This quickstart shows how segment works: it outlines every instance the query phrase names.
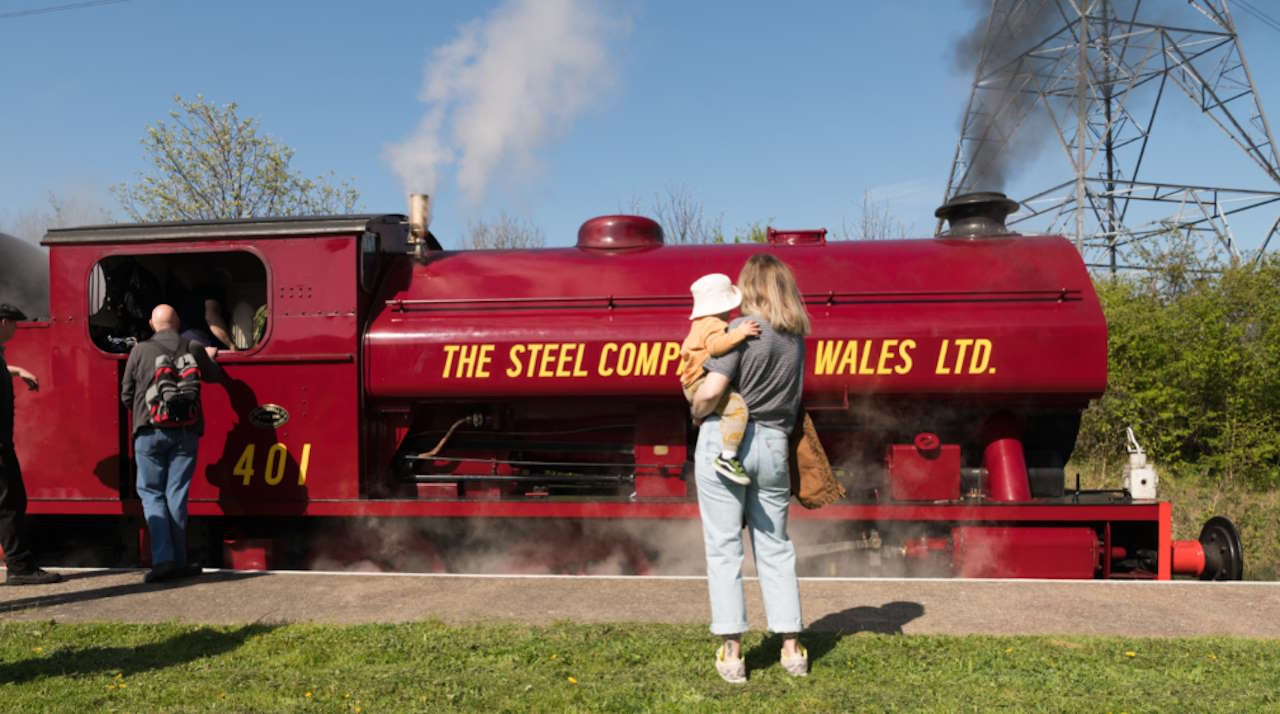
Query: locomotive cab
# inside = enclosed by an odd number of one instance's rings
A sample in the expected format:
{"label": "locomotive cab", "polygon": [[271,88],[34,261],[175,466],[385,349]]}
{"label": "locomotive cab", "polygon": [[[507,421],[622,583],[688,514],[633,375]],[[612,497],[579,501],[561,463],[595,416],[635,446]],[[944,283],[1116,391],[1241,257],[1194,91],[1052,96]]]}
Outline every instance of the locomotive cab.
{"label": "locomotive cab", "polygon": [[[17,408],[40,417],[22,421],[19,442],[42,445],[26,457],[33,513],[74,498],[83,512],[138,512],[133,482],[129,409],[119,402],[119,384],[127,354],[134,343],[151,335],[147,322],[152,308],[163,301],[174,305],[187,328],[216,302],[222,320],[221,337],[187,334],[188,338],[226,342],[218,358],[228,377],[223,384],[206,384],[203,393],[205,429],[190,495],[192,515],[302,513],[311,500],[359,497],[359,333],[387,251],[404,251],[407,232],[403,215],[98,226],[50,231],[45,239],[51,268],[50,320],[30,326],[11,354],[41,375],[43,389]],[[65,408],[73,393],[75,409]]]}

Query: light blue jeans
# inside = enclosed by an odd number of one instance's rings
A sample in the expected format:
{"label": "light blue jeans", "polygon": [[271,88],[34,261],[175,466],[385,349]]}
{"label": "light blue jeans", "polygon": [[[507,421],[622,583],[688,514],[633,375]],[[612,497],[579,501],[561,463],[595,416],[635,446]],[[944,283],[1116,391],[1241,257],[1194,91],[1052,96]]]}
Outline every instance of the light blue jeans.
{"label": "light blue jeans", "polygon": [[153,567],[162,563],[173,563],[179,567],[186,563],[186,528],[188,520],[187,498],[195,467],[199,437],[195,430],[188,428],[166,429],[147,427],[139,432],[134,441],[134,448],[137,465],[137,491],[141,501],[150,537]]}
{"label": "light blue jeans", "polygon": [[742,580],[743,545],[742,528],[745,514],[770,631],[783,634],[798,633],[803,629],[794,548],[787,534],[787,525],[790,491],[788,464],[788,437],[783,431],[749,422],[738,455],[744,469],[752,478],[751,485],[741,486],[719,476],[712,463],[723,447],[719,419],[712,415],[700,427],[695,454],[695,469],[698,498],[706,552],[708,581],[712,615],[711,632],[718,635],[731,635],[745,632],[748,627]]}

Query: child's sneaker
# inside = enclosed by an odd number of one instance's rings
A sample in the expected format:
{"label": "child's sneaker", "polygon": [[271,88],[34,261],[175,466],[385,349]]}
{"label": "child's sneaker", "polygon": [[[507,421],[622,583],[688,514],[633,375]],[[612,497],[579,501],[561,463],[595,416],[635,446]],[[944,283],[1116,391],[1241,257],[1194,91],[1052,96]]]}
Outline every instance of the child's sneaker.
{"label": "child's sneaker", "polygon": [[744,683],[747,681],[744,660],[740,657],[730,661],[725,658],[725,646],[722,644],[716,653],[716,671],[726,682],[733,683]]}
{"label": "child's sneaker", "polygon": [[722,455],[716,457],[714,463],[715,469],[718,474],[740,485],[746,486],[751,483],[751,478],[747,475],[739,461],[735,458],[727,458]]}

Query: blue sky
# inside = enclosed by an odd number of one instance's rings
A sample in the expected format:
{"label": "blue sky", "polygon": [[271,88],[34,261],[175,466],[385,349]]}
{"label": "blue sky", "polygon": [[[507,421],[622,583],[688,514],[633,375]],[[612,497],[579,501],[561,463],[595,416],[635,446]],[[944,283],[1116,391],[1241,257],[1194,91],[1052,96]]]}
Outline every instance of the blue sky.
{"label": "blue sky", "polygon": [[[531,152],[533,164],[495,169],[479,199],[468,199],[447,167],[437,184],[434,230],[446,245],[456,245],[468,221],[505,211],[541,226],[550,245],[570,245],[585,218],[650,203],[667,186],[683,186],[730,230],[758,220],[788,227],[839,227],[843,219],[853,220],[866,190],[885,202],[897,218],[923,236],[932,232],[932,210],[942,197],[970,77],[951,67],[953,28],[968,28],[976,19],[971,2],[686,2],[603,0],[594,4],[609,28],[604,48],[612,78]],[[432,52],[457,40],[463,24],[492,16],[494,2],[285,2],[134,0],[76,10],[0,19],[0,224],[26,210],[44,208],[48,192],[117,208],[107,189],[144,168],[139,140],[147,124],[167,117],[175,94],[238,102],[243,114],[257,116],[264,130],[296,150],[295,166],[309,175],[329,172],[353,179],[368,212],[405,212],[404,186],[386,159],[389,146],[408,138],[429,108],[418,99]],[[1267,188],[1265,177],[1208,124],[1190,116],[1169,121],[1167,145],[1157,156],[1169,179]],[[1280,121],[1280,45],[1277,32],[1242,13],[1235,17],[1263,104]],[[53,0],[0,0],[0,14],[58,4]],[[1187,142],[1204,135],[1220,150],[1183,153]]]}

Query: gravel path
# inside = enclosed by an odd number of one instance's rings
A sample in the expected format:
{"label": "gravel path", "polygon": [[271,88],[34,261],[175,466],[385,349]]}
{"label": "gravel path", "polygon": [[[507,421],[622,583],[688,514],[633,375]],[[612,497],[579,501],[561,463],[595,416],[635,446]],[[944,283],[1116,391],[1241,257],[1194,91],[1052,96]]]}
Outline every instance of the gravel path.
{"label": "gravel path", "polygon": [[[500,620],[526,623],[605,622],[707,623],[709,614],[704,578],[590,577],[517,577],[206,571],[201,577],[164,585],[144,585],[141,570],[64,572],[69,580],[53,586],[0,587],[0,620],[55,620],[61,622],[183,622],[215,624],[301,622],[343,623],[395,622],[435,618],[452,624]],[[1280,583],[978,581],[906,579],[802,579],[801,586],[804,614],[812,629],[920,634],[1051,634],[1157,636],[1228,635],[1280,639]],[[758,584],[751,578],[745,584],[752,627],[765,626]]]}

